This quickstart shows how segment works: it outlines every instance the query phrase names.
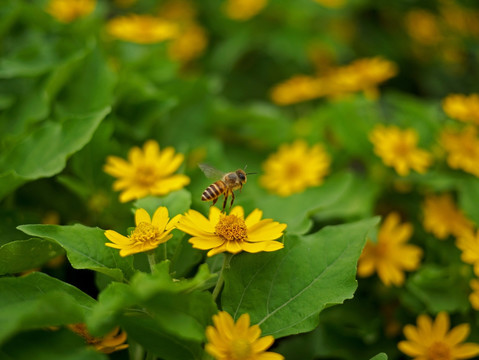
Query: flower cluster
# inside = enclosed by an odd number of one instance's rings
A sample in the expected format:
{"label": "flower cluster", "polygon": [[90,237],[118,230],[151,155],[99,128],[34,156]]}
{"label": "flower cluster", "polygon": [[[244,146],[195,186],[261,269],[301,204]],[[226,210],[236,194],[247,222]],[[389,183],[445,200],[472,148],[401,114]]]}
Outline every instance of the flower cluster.
{"label": "flower cluster", "polygon": [[444,112],[450,117],[457,120],[468,123],[479,125],[479,94],[472,94],[468,96],[460,94],[451,94],[444,99],[442,104]]}
{"label": "flower cluster", "polygon": [[69,23],[77,19],[88,15],[94,11],[96,4],[96,0],[51,0],[48,4],[46,11],[59,21],[65,23]]}
{"label": "flower cluster", "polygon": [[459,169],[479,177],[479,168],[477,165],[479,161],[479,139],[476,128],[472,126],[468,126],[461,130],[451,129],[448,128],[444,129],[441,135],[441,143],[447,155],[447,164],[454,169]]}

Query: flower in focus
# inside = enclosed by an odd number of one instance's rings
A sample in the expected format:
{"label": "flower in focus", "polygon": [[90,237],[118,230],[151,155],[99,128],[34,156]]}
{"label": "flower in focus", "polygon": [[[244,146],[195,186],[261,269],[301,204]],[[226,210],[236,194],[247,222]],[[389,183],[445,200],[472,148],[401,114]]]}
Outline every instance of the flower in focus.
{"label": "flower in focus", "polygon": [[346,0],[313,0],[320,4],[326,7],[331,8],[339,8],[343,7],[346,3]]}
{"label": "flower in focus", "polygon": [[427,196],[423,204],[423,212],[424,216],[423,225],[425,230],[433,234],[439,239],[445,239],[451,235],[459,236],[461,234],[465,231],[471,230],[473,226],[472,222],[468,219],[466,217],[461,210],[457,208],[451,195],[449,194],[445,194],[441,195],[433,195]]}
{"label": "flower in focus", "polygon": [[89,334],[86,327],[82,322],[77,324],[72,324],[68,325],[68,328],[82,337],[83,337],[88,344],[93,346],[97,351],[107,354],[113,353],[113,352],[125,349],[129,347],[129,345],[125,343],[127,336],[126,332],[120,331],[119,327],[114,328],[111,332],[102,337],[97,338]]}
{"label": "flower in focus", "polygon": [[173,174],[179,167],[183,161],[184,157],[182,154],[175,154],[175,150],[171,147],[167,147],[161,151],[157,142],[149,139],[143,146],[143,150],[137,147],[133,147],[128,154],[128,161],[115,156],[109,156],[103,171],[119,179],[113,183],[113,190],[124,190],[120,195],[120,201],[125,202],[135,199],[143,198],[148,195],[165,195],[169,193],[180,189],[189,184],[190,180],[186,175],[180,174]]}
{"label": "flower in focus", "polygon": [[200,26],[194,23],[187,24],[180,31],[178,35],[168,46],[168,53],[171,59],[184,63],[185,63],[199,57],[204,51],[208,43],[208,41],[205,30]]}
{"label": "flower in focus", "polygon": [[456,246],[462,251],[461,258],[463,262],[474,265],[474,272],[476,276],[479,276],[479,231],[475,234],[473,230],[467,232],[463,232],[456,240]]}
{"label": "flower in focus", "polygon": [[262,211],[257,209],[252,212],[245,219],[243,207],[237,206],[231,210],[229,215],[224,215],[217,207],[211,207],[208,219],[198,212],[194,210],[189,210],[181,219],[177,226],[178,229],[192,236],[189,241],[195,248],[203,250],[210,250],[206,255],[211,256],[219,253],[226,252],[235,254],[243,251],[254,253],[265,251],[269,252],[279,250],[285,246],[279,241],[274,241],[281,237],[287,225],[275,222],[271,219],[262,219]]}
{"label": "flower in focus", "polygon": [[309,148],[307,143],[301,140],[298,140],[291,144],[285,144],[281,145],[277,152],[271,155],[263,164],[264,173],[260,178],[260,184],[268,190],[281,196],[286,196],[304,191],[306,188],[321,185],[325,176],[329,173],[329,169],[331,161],[330,157],[319,143]]}
{"label": "flower in focus", "polygon": [[398,347],[400,351],[416,360],[455,360],[471,358],[479,355],[479,345],[474,343],[462,343],[467,337],[470,331],[470,325],[465,323],[457,326],[449,330],[450,326],[449,315],[444,312],[440,312],[434,321],[427,315],[420,315],[417,319],[417,327],[412,325],[406,325],[403,330],[405,336],[407,340],[399,342]]}
{"label": "flower in focus", "polygon": [[266,0],[227,0],[224,4],[224,11],[229,18],[235,20],[240,21],[244,21],[249,19],[253,17],[259,13],[267,5],[268,1]]}
{"label": "flower in focus", "polygon": [[469,300],[473,309],[478,310],[479,310],[479,280],[477,279],[472,279],[470,282],[470,287],[472,290],[472,292],[469,296]]}
{"label": "flower in focus", "polygon": [[376,272],[383,283],[387,286],[394,285],[399,286],[403,284],[405,280],[405,276],[404,271],[411,271],[418,268],[423,251],[418,246],[407,243],[413,232],[413,226],[409,223],[400,224],[400,219],[398,214],[393,212],[387,216],[379,230],[376,243],[368,241],[359,259],[358,266],[358,275],[362,277],[367,277]]}
{"label": "flower in focus", "polygon": [[51,0],[48,4],[46,11],[58,20],[64,23],[69,23],[77,19],[85,16],[93,12],[96,5],[96,0]]}
{"label": "flower in focus", "polygon": [[274,343],[274,337],[270,335],[260,338],[261,330],[258,325],[250,326],[250,317],[247,313],[240,316],[235,324],[230,314],[224,311],[222,311],[212,317],[214,326],[208,326],[206,330],[206,335],[208,342],[205,346],[205,350],[217,360],[284,360],[283,356],[276,353],[265,351]]}
{"label": "flower in focus", "polygon": [[270,97],[275,104],[284,106],[310,100],[324,96],[327,92],[327,88],[324,83],[325,82],[316,77],[302,75],[298,75],[274,86],[271,90]]}
{"label": "flower in focus", "polygon": [[396,126],[391,126],[387,127],[383,125],[377,125],[371,132],[369,137],[374,146],[374,151],[382,160],[385,165],[393,167],[400,176],[407,176],[412,169],[420,173],[425,173],[432,161],[432,155],[424,150],[417,148],[418,136],[414,129],[408,129],[402,130]]}
{"label": "flower in focus", "polygon": [[477,130],[474,126],[469,126],[460,131],[449,129],[442,130],[441,139],[441,143],[447,154],[447,162],[450,167],[454,169],[460,169],[479,177],[479,139],[477,136]]}
{"label": "flower in focus", "polygon": [[141,44],[150,44],[159,42],[170,39],[176,36],[178,32],[177,25],[172,22],[150,15],[144,15],[130,14],[132,15],[116,17],[108,21],[107,26],[107,30],[110,35],[118,39]]}
{"label": "flower in focus", "polygon": [[459,94],[451,94],[444,99],[442,105],[444,111],[448,116],[452,118],[460,121],[473,123],[479,126],[479,94],[472,94],[468,96]]}
{"label": "flower in focus", "polygon": [[145,252],[156,249],[158,245],[166,242],[172,237],[171,232],[176,226],[181,216],[180,214],[170,220],[167,207],[159,207],[154,214],[152,219],[145,209],[137,209],[135,213],[135,222],[136,226],[130,235],[124,236],[112,230],[105,231],[105,236],[113,243],[106,243],[105,245],[113,248],[120,249],[120,256],[124,257],[136,253]]}
{"label": "flower in focus", "polygon": [[407,31],[410,37],[419,43],[423,45],[434,45],[438,43],[442,38],[438,23],[437,17],[429,11],[416,9],[410,11],[406,14],[405,23]]}

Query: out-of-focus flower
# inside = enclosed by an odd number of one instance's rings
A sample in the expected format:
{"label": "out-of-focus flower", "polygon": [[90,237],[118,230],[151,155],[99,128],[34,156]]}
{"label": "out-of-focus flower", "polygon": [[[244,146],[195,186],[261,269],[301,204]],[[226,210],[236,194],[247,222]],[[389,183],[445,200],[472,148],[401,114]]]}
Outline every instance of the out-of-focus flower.
{"label": "out-of-focus flower", "polygon": [[191,1],[185,0],[169,0],[169,1],[162,3],[161,7],[159,11],[159,15],[161,18],[176,22],[192,22],[196,17],[197,11],[194,5]]}
{"label": "out-of-focus flower", "polygon": [[145,209],[137,209],[135,213],[135,221],[136,227],[129,236],[124,236],[112,230],[105,231],[105,236],[113,243],[106,243],[105,245],[113,248],[120,249],[120,256],[124,257],[136,253],[145,252],[156,249],[158,245],[166,242],[172,237],[171,232],[175,227],[180,219],[181,215],[176,216],[170,220],[167,207],[159,207],[155,212],[152,219]]}
{"label": "out-of-focus flower", "polygon": [[111,19],[107,24],[107,30],[110,35],[118,39],[141,44],[150,44],[159,42],[174,38],[178,33],[178,26],[173,22],[149,15],[142,15],[133,14],[126,16],[122,16]]}
{"label": "out-of-focus flower", "polygon": [[205,30],[200,26],[194,23],[187,24],[180,31],[178,35],[168,46],[168,53],[171,59],[184,63],[201,56],[208,44],[208,39]]}
{"label": "out-of-focus flower", "polygon": [[406,29],[410,37],[419,43],[423,45],[434,45],[439,43],[442,39],[442,37],[439,26],[437,16],[428,11],[420,9],[416,9],[408,12],[406,15],[405,21]]}
{"label": "out-of-focus flower", "polygon": [[114,328],[111,332],[102,337],[92,337],[87,330],[86,325],[82,323],[72,324],[68,325],[68,328],[82,337],[83,337],[88,344],[93,346],[97,351],[107,354],[113,353],[113,352],[125,349],[129,347],[129,345],[125,343],[127,336],[126,332],[120,331],[119,327]]}
{"label": "out-of-focus flower", "polygon": [[424,216],[423,225],[425,230],[434,234],[435,237],[442,240],[451,235],[459,236],[465,231],[470,231],[473,227],[472,221],[468,220],[461,210],[457,208],[450,194],[443,194],[441,195],[433,195],[427,196],[423,204],[423,212]]}
{"label": "out-of-focus flower", "polygon": [[149,139],[143,146],[143,150],[137,147],[133,147],[128,154],[128,161],[115,156],[109,156],[103,171],[119,179],[113,183],[113,190],[124,190],[120,195],[120,201],[124,202],[145,197],[148,195],[165,195],[169,193],[180,189],[189,184],[190,180],[187,176],[180,174],[173,174],[179,167],[183,161],[184,157],[182,154],[175,154],[175,150],[171,147],[167,147],[161,151],[157,142]]}
{"label": "out-of-focus flower", "polygon": [[470,288],[472,289],[472,293],[469,296],[469,300],[471,305],[473,309],[478,310],[479,310],[479,280],[477,279],[472,279],[470,282]]}
{"label": "out-of-focus flower", "polygon": [[475,275],[479,277],[479,231],[475,234],[473,230],[469,230],[471,231],[463,232],[456,240],[456,246],[462,251],[461,258],[463,262],[473,265]]}
{"label": "out-of-focus flower", "polygon": [[96,0],[50,0],[50,2],[48,3],[46,11],[49,13],[59,21],[65,23],[69,23],[79,18],[83,17],[92,13],[96,5]]}
{"label": "out-of-focus flower", "polygon": [[301,192],[310,187],[321,185],[325,177],[329,172],[331,161],[330,157],[320,144],[316,144],[311,147],[303,140],[298,140],[291,144],[285,144],[281,145],[277,152],[269,156],[267,160],[263,163],[264,174],[259,179],[261,185],[268,190],[281,196],[288,196],[292,194]]}
{"label": "out-of-focus flower", "polygon": [[400,176],[404,176],[408,175],[411,169],[424,174],[432,162],[432,155],[427,151],[417,148],[418,136],[414,129],[408,129],[402,130],[396,126],[385,126],[380,124],[375,126],[371,132],[369,137],[374,146],[374,151],[382,160],[385,165],[393,167]]}
{"label": "out-of-focus flower", "polygon": [[347,0],[313,0],[316,2],[326,7],[331,8],[340,8],[345,6]]}
{"label": "out-of-focus flower", "polygon": [[411,271],[416,270],[419,266],[423,251],[418,246],[407,243],[413,232],[413,226],[409,223],[400,223],[400,219],[398,214],[393,212],[388,215],[381,226],[378,233],[376,244],[369,240],[363,250],[358,263],[358,275],[362,277],[366,277],[370,276],[376,272],[381,281],[387,286],[393,285],[400,286],[405,282],[405,271]]}
{"label": "out-of-focus flower", "polygon": [[468,8],[461,6],[457,1],[442,0],[440,6],[440,12],[445,24],[450,32],[455,32],[459,35],[464,36],[479,36],[479,12],[473,8]]}
{"label": "out-of-focus flower", "polygon": [[231,19],[239,21],[244,21],[249,19],[255,16],[265,8],[269,0],[226,0],[223,6],[224,11],[227,16]]}
{"label": "out-of-focus flower", "polygon": [[275,104],[280,105],[289,105],[318,98],[327,94],[327,85],[324,81],[317,77],[302,75],[297,75],[274,86],[271,91],[270,97]]}
{"label": "out-of-focus flower", "polygon": [[189,210],[182,218],[177,226],[178,229],[192,236],[189,241],[195,248],[203,250],[210,250],[206,255],[211,256],[219,253],[226,252],[235,254],[243,251],[254,253],[265,251],[269,252],[278,250],[284,247],[282,243],[276,240],[282,236],[287,225],[275,222],[271,219],[262,219],[262,211],[256,209],[245,218],[242,206],[236,206],[231,210],[229,215],[222,214],[219,209],[215,207],[210,208],[209,219],[205,218],[202,214],[194,210]]}
{"label": "out-of-focus flower", "polygon": [[477,135],[477,129],[471,125],[462,130],[444,129],[441,134],[441,143],[447,154],[447,162],[450,167],[454,169],[460,169],[479,177],[479,139]]}
{"label": "out-of-focus flower", "polygon": [[472,94],[468,96],[460,94],[451,94],[444,99],[442,105],[444,112],[450,117],[454,119],[459,120],[463,122],[469,122],[474,124],[479,125],[479,94]]}
{"label": "out-of-focus flower", "polygon": [[474,343],[463,343],[470,331],[470,325],[465,323],[457,326],[449,330],[450,326],[449,315],[445,312],[440,312],[434,321],[427,315],[420,315],[417,319],[417,327],[412,325],[406,325],[403,330],[405,336],[407,340],[399,342],[398,347],[400,351],[416,360],[452,360],[467,359],[475,357],[479,354],[479,345]]}
{"label": "out-of-focus flower", "polygon": [[214,326],[208,326],[206,330],[206,335],[208,342],[205,346],[205,350],[217,360],[284,360],[283,356],[276,353],[266,351],[273,343],[275,339],[271,335],[260,338],[261,330],[258,325],[250,326],[250,317],[247,313],[240,316],[235,324],[230,314],[224,311],[222,311],[212,317]]}

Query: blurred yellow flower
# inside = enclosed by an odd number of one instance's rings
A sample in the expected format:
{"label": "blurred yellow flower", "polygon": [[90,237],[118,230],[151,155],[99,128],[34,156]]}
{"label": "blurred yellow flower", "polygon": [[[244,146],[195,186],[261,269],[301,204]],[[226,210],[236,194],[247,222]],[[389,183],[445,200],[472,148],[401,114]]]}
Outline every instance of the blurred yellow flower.
{"label": "blurred yellow flower", "polygon": [[381,226],[378,233],[376,244],[369,240],[363,250],[358,263],[358,275],[361,277],[367,277],[376,272],[381,281],[387,286],[393,285],[400,286],[404,283],[405,279],[404,271],[413,271],[419,267],[423,251],[418,246],[407,243],[413,232],[413,226],[409,223],[400,223],[400,218],[398,214],[393,212],[388,215]]}
{"label": "blurred yellow flower", "polygon": [[70,23],[78,18],[80,18],[92,13],[96,5],[96,0],[50,0],[50,2],[48,3],[46,11],[49,13],[59,21],[66,23]]}
{"label": "blurred yellow flower", "polygon": [[108,21],[107,25],[107,30],[110,35],[118,39],[141,44],[148,44],[155,43],[170,39],[176,36],[178,32],[178,27],[175,23],[150,15],[142,15],[133,14],[126,16],[122,16],[114,18]]}
{"label": "blurred yellow flower", "polygon": [[242,206],[236,206],[231,210],[229,215],[224,215],[217,207],[211,207],[208,219],[198,212],[194,210],[189,210],[182,218],[177,226],[178,229],[192,236],[189,241],[195,248],[203,250],[210,250],[206,256],[212,256],[219,253],[226,252],[235,254],[244,251],[251,253],[255,253],[263,251],[269,252],[279,250],[285,246],[279,241],[274,241],[281,237],[287,225],[275,222],[271,219],[262,219],[262,211],[256,209],[245,218]]}
{"label": "blurred yellow flower", "polygon": [[113,243],[106,243],[105,245],[113,248],[120,249],[120,256],[124,257],[136,253],[145,252],[156,249],[159,245],[166,242],[172,237],[171,232],[175,227],[180,219],[181,215],[176,216],[170,220],[167,207],[159,207],[154,214],[152,219],[145,209],[137,209],[135,213],[135,222],[136,226],[130,235],[124,236],[112,230],[105,230],[105,236]]}
{"label": "blurred yellow flower", "polygon": [[343,7],[346,3],[346,0],[313,0],[316,2],[326,7],[333,8],[339,8]]}
{"label": "blurred yellow flower", "polygon": [[317,77],[302,75],[297,75],[289,79],[274,86],[271,90],[270,97],[275,104],[280,105],[288,105],[310,100],[313,99],[318,98],[327,94],[327,88],[325,82]]}
{"label": "blurred yellow flower", "polygon": [[239,21],[244,21],[249,19],[257,15],[267,5],[268,1],[266,0],[225,0],[227,1],[223,4],[223,8],[226,15],[231,19]]}
{"label": "blurred yellow flower", "polygon": [[396,126],[386,126],[379,124],[374,127],[369,136],[370,140],[374,146],[374,151],[382,160],[385,165],[393,167],[400,176],[404,176],[408,175],[411,169],[424,174],[432,162],[432,155],[427,151],[417,148],[418,136],[414,129],[408,129],[402,130]]}
{"label": "blurred yellow flower", "polygon": [[444,112],[451,118],[465,122],[475,123],[473,124],[479,125],[479,94],[472,94],[468,96],[460,94],[451,94],[444,99],[442,105]]}
{"label": "blurred yellow flower", "polygon": [[178,35],[174,40],[169,43],[168,48],[168,54],[171,59],[184,63],[201,56],[207,46],[208,41],[205,30],[200,26],[194,23],[190,23],[187,25],[183,26]]}
{"label": "blurred yellow flower", "polygon": [[129,347],[129,345],[125,343],[127,336],[126,332],[120,331],[119,327],[114,328],[111,332],[102,337],[93,337],[87,330],[86,325],[82,323],[74,324],[66,325],[69,329],[84,338],[87,344],[91,345],[98,351],[107,354],[113,353],[113,352],[125,349]]}
{"label": "blurred yellow flower", "polygon": [[197,14],[197,11],[194,5],[191,1],[185,0],[170,0],[161,4],[161,7],[159,11],[159,15],[161,18],[177,22],[190,22],[195,20]]}
{"label": "blurred yellow flower", "polygon": [[458,34],[462,36],[479,36],[479,12],[472,7],[463,7],[459,2],[451,0],[442,0],[440,6],[440,12],[443,19],[450,33],[456,32]]}
{"label": "blurred yellow flower", "polygon": [[427,196],[422,206],[424,218],[423,221],[423,226],[426,231],[433,233],[435,237],[442,240],[451,235],[459,236],[461,234],[465,231],[470,231],[473,227],[472,221],[468,220],[461,210],[457,208],[451,195],[449,194],[443,194],[441,195],[431,195]]}
{"label": "blurred yellow flower", "polygon": [[439,28],[437,16],[426,10],[418,9],[409,11],[406,15],[405,20],[406,29],[410,37],[414,40],[423,45],[434,45],[438,43],[442,40],[442,36]]}
{"label": "blurred yellow flower", "polygon": [[206,330],[206,335],[208,342],[205,346],[205,350],[217,360],[284,360],[283,356],[276,353],[265,351],[274,343],[274,337],[270,335],[260,338],[261,330],[258,325],[250,326],[250,317],[247,313],[240,316],[235,324],[230,314],[224,311],[221,311],[213,317],[214,326],[208,326]]}
{"label": "blurred yellow flower", "polygon": [[441,132],[441,143],[447,154],[447,162],[450,167],[454,169],[460,169],[479,177],[479,139],[477,136],[477,130],[474,126],[469,126],[460,131],[446,128]]}
{"label": "blurred yellow flower", "polygon": [[479,310],[479,280],[477,279],[472,279],[469,284],[471,289],[472,289],[472,293],[469,296],[469,300],[471,305],[474,310]]}
{"label": "blurred yellow flower", "polygon": [[326,152],[320,144],[316,144],[311,147],[303,140],[298,140],[291,144],[285,144],[281,145],[277,152],[270,155],[263,165],[264,174],[259,179],[261,185],[268,190],[281,196],[288,196],[295,193],[299,193],[310,187],[322,185],[325,176],[329,173],[331,158]]}
{"label": "blurred yellow flower", "polygon": [[462,343],[467,337],[470,331],[470,325],[465,323],[455,327],[450,330],[450,324],[449,315],[445,312],[440,312],[434,321],[427,315],[420,315],[417,319],[417,327],[412,325],[406,325],[403,330],[405,336],[407,340],[398,342],[398,347],[400,351],[416,360],[455,360],[472,358],[479,355],[479,345],[474,343]]}
{"label": "blurred yellow flower", "polygon": [[113,183],[113,190],[124,190],[120,195],[120,201],[124,202],[145,197],[149,195],[164,195],[180,189],[189,184],[190,180],[186,175],[178,174],[173,174],[179,167],[183,161],[184,157],[182,154],[175,154],[175,150],[171,147],[167,147],[161,151],[157,142],[149,139],[143,146],[143,150],[137,147],[133,147],[128,154],[128,158],[129,162],[121,158],[114,156],[109,156],[103,171],[119,179]]}
{"label": "blurred yellow flower", "polygon": [[467,232],[463,232],[456,240],[456,246],[462,251],[461,258],[463,262],[473,265],[475,275],[479,277],[479,231],[475,234],[473,230]]}

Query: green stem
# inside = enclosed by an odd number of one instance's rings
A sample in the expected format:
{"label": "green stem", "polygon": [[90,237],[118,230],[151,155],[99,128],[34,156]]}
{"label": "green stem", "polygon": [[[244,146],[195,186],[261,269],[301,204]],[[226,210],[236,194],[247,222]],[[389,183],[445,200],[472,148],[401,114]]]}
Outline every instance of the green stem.
{"label": "green stem", "polygon": [[214,302],[217,298],[223,286],[224,282],[224,276],[223,274],[225,269],[228,269],[230,266],[230,261],[234,254],[226,253],[224,253],[224,256],[222,268],[221,268],[217,282],[212,294]]}
{"label": "green stem", "polygon": [[156,260],[155,256],[155,252],[153,251],[149,251],[148,253],[147,251],[147,256],[151,272],[153,273],[155,270]]}
{"label": "green stem", "polygon": [[160,251],[161,259],[162,261],[167,259],[167,242],[160,244]]}

